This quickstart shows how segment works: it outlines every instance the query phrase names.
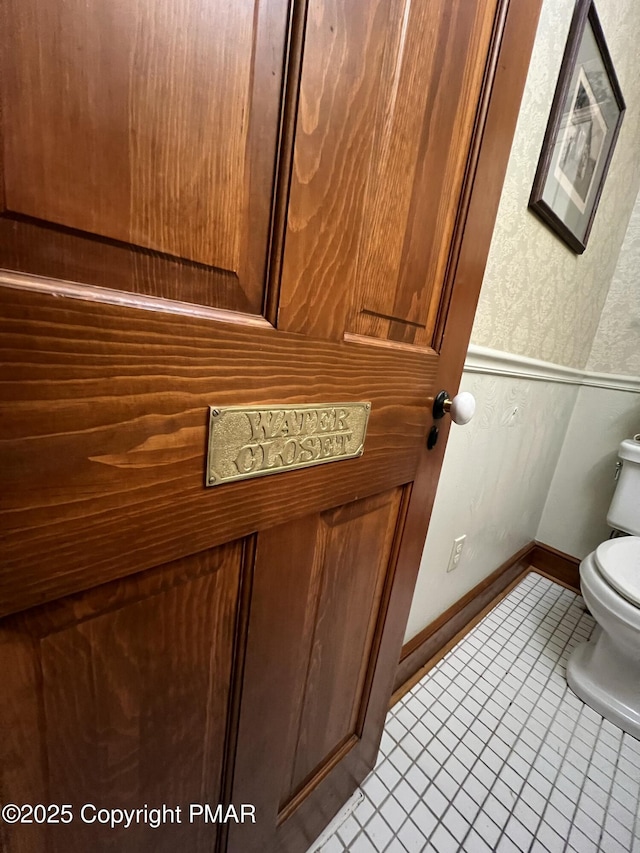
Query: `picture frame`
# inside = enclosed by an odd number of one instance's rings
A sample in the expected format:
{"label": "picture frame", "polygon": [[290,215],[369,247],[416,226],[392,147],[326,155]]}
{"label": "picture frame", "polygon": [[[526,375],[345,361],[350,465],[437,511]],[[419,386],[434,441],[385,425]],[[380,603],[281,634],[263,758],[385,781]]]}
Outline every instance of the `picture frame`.
{"label": "picture frame", "polygon": [[594,0],[578,0],[574,12],[528,207],[577,254],[582,254],[585,250],[622,122],[626,106],[595,8]]}

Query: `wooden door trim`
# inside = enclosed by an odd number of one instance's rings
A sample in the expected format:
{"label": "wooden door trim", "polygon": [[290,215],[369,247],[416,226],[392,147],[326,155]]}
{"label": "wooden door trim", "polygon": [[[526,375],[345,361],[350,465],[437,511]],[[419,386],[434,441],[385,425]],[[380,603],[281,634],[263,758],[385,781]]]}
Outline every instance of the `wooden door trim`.
{"label": "wooden door trim", "polygon": [[580,593],[580,581],[579,568],[581,560],[575,557],[536,540],[530,558],[530,563],[539,571],[558,583],[577,593]]}
{"label": "wooden door trim", "polygon": [[[467,177],[471,188],[453,279],[453,287],[447,316],[455,318],[455,324],[450,324],[441,346],[441,369],[433,387],[434,396],[443,387],[453,394],[458,388],[486,264],[535,36],[542,0],[511,0],[507,7],[502,34],[496,40],[495,76],[488,91],[484,127],[478,129],[481,140],[476,161]],[[397,579],[389,609],[389,625],[386,654],[388,658],[387,695],[392,694],[404,631],[410,607],[434,500],[450,424],[439,421],[441,441],[432,451],[423,449],[419,463],[398,563]],[[378,723],[381,731],[387,706],[378,710]]]}
{"label": "wooden door trim", "polygon": [[518,583],[529,573],[535,572],[580,595],[579,559],[537,541],[531,541],[457,601],[404,645],[401,652],[390,707],[397,703],[440,658],[468,632]]}
{"label": "wooden door trim", "polygon": [[288,38],[285,48],[285,68],[283,78],[283,93],[281,97],[281,120],[276,157],[277,169],[271,221],[271,229],[263,311],[264,317],[275,327],[277,323],[288,209],[293,163],[301,74],[309,0],[299,0],[290,4]]}
{"label": "wooden door trim", "polygon": [[493,606],[504,590],[512,584],[514,580],[519,580],[528,569],[535,546],[535,542],[530,542],[469,591],[404,645],[401,652],[394,685],[393,705],[413,685],[414,676],[444,647],[448,645],[454,637],[467,631],[477,615],[489,605]]}
{"label": "wooden door trim", "polygon": [[93,303],[100,303],[139,310],[151,311],[256,328],[273,329],[272,324],[262,315],[251,314],[148,295],[87,284],[81,284],[70,281],[0,269],[0,287],[32,292],[48,296],[67,298]]}

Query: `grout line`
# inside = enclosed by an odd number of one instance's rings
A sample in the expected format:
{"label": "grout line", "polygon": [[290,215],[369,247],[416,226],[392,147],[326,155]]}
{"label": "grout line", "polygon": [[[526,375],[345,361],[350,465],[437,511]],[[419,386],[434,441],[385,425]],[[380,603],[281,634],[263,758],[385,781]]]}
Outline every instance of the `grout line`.
{"label": "grout line", "polygon": [[[362,785],[363,801],[353,812],[348,843],[337,830],[322,853],[346,853],[364,850],[391,853],[431,850],[490,851],[503,846],[510,850],[576,853],[627,846],[620,843],[631,836],[628,849],[640,853],[640,782],[634,769],[640,761],[640,745],[585,706],[566,685],[566,663],[574,648],[590,636],[594,619],[585,611],[580,595],[533,569],[464,636],[388,713],[376,768]],[[589,823],[602,813],[599,827]],[[635,825],[629,802],[636,805]]]}

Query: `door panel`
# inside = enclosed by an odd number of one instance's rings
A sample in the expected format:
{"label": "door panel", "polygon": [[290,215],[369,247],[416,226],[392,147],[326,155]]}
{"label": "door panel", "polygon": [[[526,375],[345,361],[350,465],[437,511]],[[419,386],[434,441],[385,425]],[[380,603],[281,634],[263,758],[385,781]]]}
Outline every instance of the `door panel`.
{"label": "door panel", "polygon": [[[13,827],[10,849],[84,852],[99,843],[99,850],[138,851],[212,850],[218,825],[188,824],[187,804],[221,802],[223,758],[227,736],[227,714],[243,552],[242,543],[233,543],[142,575],[5,620],[0,630],[0,669],[4,675],[0,703],[4,735],[0,740],[0,762],[4,776],[0,789],[3,802],[72,804],[75,818],[72,824],[55,826],[47,833],[37,825]],[[155,829],[143,823],[114,829],[81,823],[80,810],[85,803],[110,808],[141,808],[146,803],[155,808],[163,803],[185,809],[184,821]]]}
{"label": "door panel", "polygon": [[8,0],[2,54],[5,207],[0,225],[4,266],[29,272],[254,313],[262,309],[288,11],[286,0],[239,0],[233,3],[186,0],[170,3],[142,0],[132,5],[118,0],[74,0],[62,3],[45,0]]}
{"label": "door panel", "polygon": [[[234,801],[257,803],[257,826],[234,829],[230,837],[244,850],[262,850],[267,843],[265,829],[278,823],[284,828],[281,844],[301,829],[297,811],[336,765],[361,742],[395,564],[393,546],[401,531],[406,491],[399,488],[262,532],[258,538],[249,622],[235,779]],[[265,660],[278,664],[265,668]]]}
{"label": "door panel", "polygon": [[434,333],[452,247],[451,242],[461,205],[463,184],[490,44],[496,21],[497,0],[468,3],[381,0],[367,5],[366,15],[359,3],[311,2],[303,66],[278,327],[339,340],[346,333],[437,348]]}
{"label": "door panel", "polygon": [[[7,0],[2,82],[5,210],[0,219],[0,368],[3,559],[0,568],[0,656],[5,688],[0,699],[0,800],[26,802],[103,798],[137,806],[145,801],[255,803],[259,822],[189,835],[184,825],[153,833],[99,836],[76,823],[57,835],[3,826],[6,853],[98,849],[214,849],[216,853],[302,853],[374,764],[446,438],[447,425],[434,452],[424,448],[433,398],[442,386],[453,392],[460,376],[535,25],[540,0],[293,0],[158,0],[124,4],[119,0]],[[206,488],[208,407],[332,403],[371,402],[367,439],[360,458]]]}

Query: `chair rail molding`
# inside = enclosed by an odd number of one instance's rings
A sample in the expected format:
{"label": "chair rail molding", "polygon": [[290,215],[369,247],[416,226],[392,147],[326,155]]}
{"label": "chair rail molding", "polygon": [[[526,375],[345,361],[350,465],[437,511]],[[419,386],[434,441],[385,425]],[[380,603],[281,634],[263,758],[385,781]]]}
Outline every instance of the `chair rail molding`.
{"label": "chair rail molding", "polygon": [[470,344],[463,369],[468,373],[489,374],[583,386],[597,387],[636,393],[640,393],[640,376],[632,376],[594,372],[565,366],[517,354],[505,352],[478,345]]}

